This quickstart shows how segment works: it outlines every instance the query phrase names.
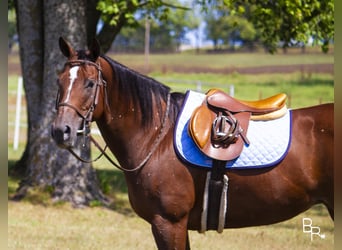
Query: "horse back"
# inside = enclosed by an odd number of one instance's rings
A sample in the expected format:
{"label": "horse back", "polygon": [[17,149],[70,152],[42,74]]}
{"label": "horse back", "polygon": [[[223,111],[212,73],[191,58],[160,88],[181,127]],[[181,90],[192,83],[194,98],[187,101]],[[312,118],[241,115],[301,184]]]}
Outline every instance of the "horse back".
{"label": "horse back", "polygon": [[[303,126],[307,129],[312,128],[313,132],[317,132],[316,135],[319,138],[326,138],[330,140],[330,143],[333,143],[334,129],[334,103],[326,103],[328,104],[323,104],[315,106],[304,108],[296,109],[292,111],[293,115],[293,126],[300,125],[298,126]],[[296,132],[294,127],[293,132]],[[299,130],[301,128],[296,128]]]}
{"label": "horse back", "polygon": [[[292,140],[290,149],[292,149],[292,154],[295,155],[298,162],[302,162],[305,164],[300,164],[307,170],[304,172],[310,172],[312,178],[319,182],[323,182],[331,188],[332,186],[333,179],[334,139],[334,103],[329,103],[310,107],[298,109],[292,111],[292,116],[293,120],[292,127]],[[309,171],[310,168],[313,171]]]}

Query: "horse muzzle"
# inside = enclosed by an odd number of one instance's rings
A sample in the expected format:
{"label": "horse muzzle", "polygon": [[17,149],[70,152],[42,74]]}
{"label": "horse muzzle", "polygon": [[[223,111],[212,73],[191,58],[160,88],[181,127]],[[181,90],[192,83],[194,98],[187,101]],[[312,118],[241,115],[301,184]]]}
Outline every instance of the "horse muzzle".
{"label": "horse muzzle", "polygon": [[70,119],[65,119],[65,117],[59,117],[57,116],[51,127],[51,135],[54,140],[59,147],[64,148],[72,148],[76,145],[77,136],[79,132],[80,123],[83,125],[79,120],[79,118],[74,119],[76,120]]}
{"label": "horse muzzle", "polygon": [[54,140],[59,147],[64,148],[71,148],[75,145],[74,144],[75,139],[73,138],[72,131],[71,127],[67,125],[59,125],[53,124],[51,128],[51,135]]}

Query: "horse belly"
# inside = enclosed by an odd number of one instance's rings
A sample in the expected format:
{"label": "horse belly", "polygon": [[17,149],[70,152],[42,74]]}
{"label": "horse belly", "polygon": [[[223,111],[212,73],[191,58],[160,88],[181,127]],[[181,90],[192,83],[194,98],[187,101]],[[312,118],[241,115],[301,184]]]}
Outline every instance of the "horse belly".
{"label": "horse belly", "polygon": [[261,198],[257,197],[245,196],[243,199],[241,196],[235,199],[233,195],[230,196],[228,203],[228,207],[226,221],[226,228],[235,228],[253,226],[266,225],[276,223],[287,220],[297,215],[311,207],[314,203],[311,202],[306,195],[291,197],[287,197],[284,193],[283,197],[270,196]]}

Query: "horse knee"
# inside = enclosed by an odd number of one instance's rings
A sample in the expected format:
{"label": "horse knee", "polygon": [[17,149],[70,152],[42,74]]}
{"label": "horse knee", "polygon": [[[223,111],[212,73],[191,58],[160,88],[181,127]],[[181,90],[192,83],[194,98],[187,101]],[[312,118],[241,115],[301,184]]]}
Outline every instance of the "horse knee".
{"label": "horse knee", "polygon": [[177,222],[174,222],[164,218],[157,214],[151,224],[152,232],[157,245],[158,249],[189,249],[188,237],[187,232],[187,221],[182,220]]}

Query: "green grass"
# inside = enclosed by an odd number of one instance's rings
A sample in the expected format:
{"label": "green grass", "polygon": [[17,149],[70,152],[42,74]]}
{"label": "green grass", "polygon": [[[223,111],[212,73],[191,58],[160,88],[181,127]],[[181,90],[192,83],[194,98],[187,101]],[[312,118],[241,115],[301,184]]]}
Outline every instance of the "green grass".
{"label": "green grass", "polygon": [[228,76],[221,74],[183,74],[175,73],[167,77],[161,74],[154,73],[152,76],[169,86],[175,91],[179,91],[183,92],[187,89],[192,89],[196,90],[197,81],[203,83],[202,90],[204,92],[211,88],[220,88],[229,91],[230,85],[234,85],[235,97],[244,100],[256,100],[261,98],[265,98],[280,92],[286,93],[289,97],[288,106],[292,108],[298,108],[306,106],[316,105],[320,103],[330,102],[334,102],[334,86],[333,77],[328,74],[314,74],[309,77],[304,76],[300,73],[282,74],[265,74],[256,76],[250,75],[233,74]]}
{"label": "green grass", "polygon": [[[49,200],[48,191],[36,190],[31,191],[29,196],[20,202],[8,201],[8,249],[87,249],[95,250],[118,249],[156,249],[149,224],[137,216],[131,208],[128,200],[127,189],[123,174],[104,159],[100,159],[94,166],[98,175],[100,185],[105,194],[115,201],[109,209],[101,207],[94,207],[79,209],[72,209],[69,204],[58,203],[54,204]],[[283,249],[294,250],[332,250],[334,246],[334,223],[330,218],[326,209],[323,205],[317,205],[305,212],[287,221],[267,226],[252,227],[237,229],[227,229],[221,234],[211,231],[201,234],[195,231],[189,231],[192,249],[208,249],[265,250]],[[302,233],[302,218],[311,218],[314,226],[319,226],[321,231],[326,236],[323,240],[317,237],[311,242],[309,234]],[[18,151],[13,151],[9,144],[8,153],[10,167],[18,159],[25,146],[21,143]],[[9,176],[8,181],[8,193],[10,197],[14,194],[20,179]]]}
{"label": "green grass", "polygon": [[[122,172],[117,170],[107,162],[103,161],[102,163],[97,162],[94,166],[97,170],[100,184],[107,195],[114,199],[115,203],[110,209],[99,207],[92,207],[80,209],[74,209],[68,204],[54,204],[50,201],[46,192],[31,191],[29,197],[20,202],[8,201],[8,249],[87,249],[95,250],[118,249],[156,249],[149,224],[137,216],[131,209],[127,196],[127,189]],[[330,218],[326,209],[323,205],[317,205],[309,210],[287,221],[267,226],[252,227],[237,229],[227,229],[221,234],[211,231],[201,234],[195,231],[190,231],[190,240],[192,249],[208,249],[265,250],[283,249],[296,250],[329,250],[334,248],[334,223]],[[319,226],[322,234],[325,234],[325,240],[315,237],[311,243],[309,234],[302,233],[302,218],[311,218],[314,226]],[[18,186],[19,179],[9,176],[8,181],[9,198],[13,194]],[[9,164],[13,165],[19,154],[9,148]],[[23,151],[23,143],[19,149]]]}
{"label": "green grass", "polygon": [[[71,208],[68,204],[54,204],[48,203],[44,193],[38,193],[30,198],[20,202],[8,201],[8,249],[90,249],[94,250],[117,249],[156,249],[149,224],[137,217],[128,204],[127,191],[122,187],[116,188],[117,205],[110,209],[99,207],[76,209]],[[287,221],[268,226],[252,227],[237,229],[227,229],[221,234],[211,231],[201,234],[195,231],[190,231],[190,240],[192,249],[208,249],[265,250],[283,249],[314,250],[334,249],[334,224],[329,217],[326,209],[322,205],[318,205],[305,212]],[[311,242],[310,235],[302,232],[302,218],[311,218],[314,226],[319,226],[322,234],[326,234],[324,240],[317,237]],[[113,169],[99,175],[101,181],[107,180],[110,184],[113,180],[122,182],[124,178]],[[13,193],[18,184],[18,180],[9,177],[9,194]]]}
{"label": "green grass", "polygon": [[[212,54],[211,55],[205,54],[197,54],[181,53],[179,54],[169,54],[165,55],[161,54],[153,54],[149,56],[149,66],[153,69],[158,69],[155,71],[167,71],[168,67],[178,66],[185,67],[200,67],[218,69],[218,68],[237,67],[252,67],[256,66],[279,65],[308,64],[334,63],[334,58],[332,53],[326,54],[321,53],[307,54],[300,54],[300,53],[284,55],[280,53],[274,55],[263,53],[246,54],[242,53]],[[145,55],[127,54],[115,54],[113,53],[108,56],[124,64],[134,68],[144,66],[145,59]]]}

